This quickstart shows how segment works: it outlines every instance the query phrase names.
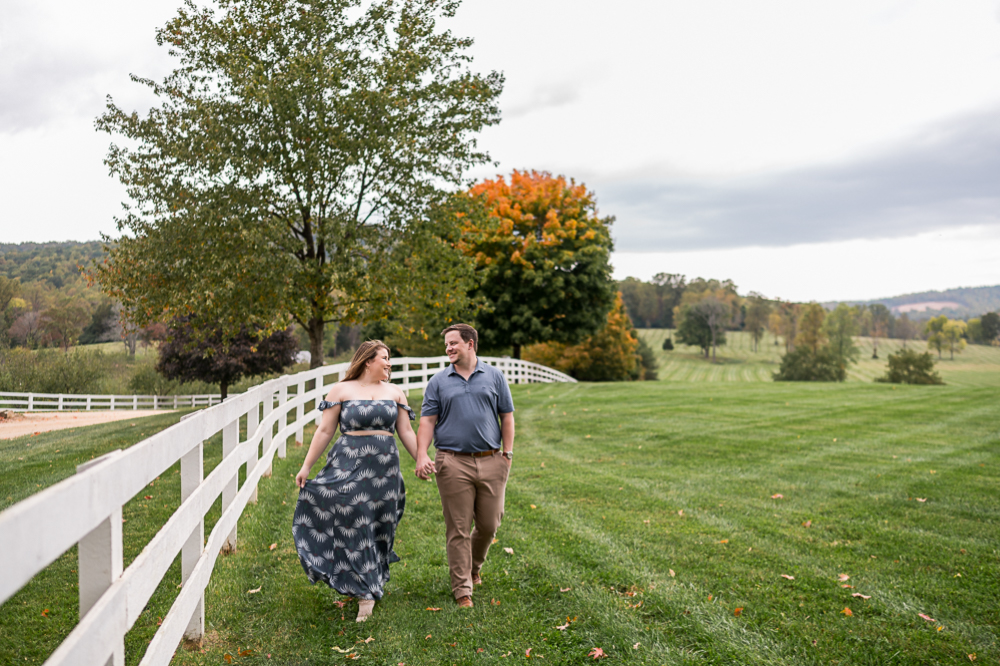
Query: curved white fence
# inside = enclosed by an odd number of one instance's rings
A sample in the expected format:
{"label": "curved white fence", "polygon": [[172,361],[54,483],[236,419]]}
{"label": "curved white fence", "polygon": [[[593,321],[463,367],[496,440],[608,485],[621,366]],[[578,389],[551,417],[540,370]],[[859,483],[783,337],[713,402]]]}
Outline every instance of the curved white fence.
{"label": "curved white fence", "polygon": [[[151,395],[66,394],[0,392],[0,409],[31,412],[46,411],[64,411],[176,409],[213,406],[222,402],[221,394],[179,395],[156,396]],[[502,368],[510,383],[531,382],[571,382],[575,380],[565,374],[537,364],[508,358],[480,357],[485,361]],[[407,389],[424,387],[429,377],[446,365],[447,357],[403,358],[393,360],[393,366],[401,366],[401,372],[395,372],[393,381],[404,385]],[[339,364],[329,368],[340,368]]]}
{"label": "curved white fence", "polygon": [[[182,589],[140,661],[141,665],[168,664],[182,638],[200,640],[204,632],[204,592],[219,554],[236,548],[238,519],[247,503],[255,503],[259,478],[270,475],[273,455],[284,458],[288,436],[302,442],[304,425],[320,416],[314,406],[349,364],[344,363],[277,378],[184,419],[179,423],[123,451],[117,451],[77,467],[77,473],[0,513],[0,604],[75,544],[79,544],[80,622],[45,663],[49,665],[120,665],[124,663],[124,636],[138,618],[179,551],[182,559]],[[123,570],[122,506],[179,460],[181,480],[181,504],[128,568]],[[393,381],[407,389],[424,388],[429,378],[447,367],[447,357],[394,359]],[[574,382],[572,378],[543,366],[518,360],[480,357],[503,371],[509,383]],[[222,431],[223,459],[207,477],[203,474],[203,442]],[[221,493],[223,513],[205,542],[204,516]],[[238,487],[238,472],[246,464],[246,474],[242,487]],[[241,420],[246,426],[247,440],[239,441]]]}

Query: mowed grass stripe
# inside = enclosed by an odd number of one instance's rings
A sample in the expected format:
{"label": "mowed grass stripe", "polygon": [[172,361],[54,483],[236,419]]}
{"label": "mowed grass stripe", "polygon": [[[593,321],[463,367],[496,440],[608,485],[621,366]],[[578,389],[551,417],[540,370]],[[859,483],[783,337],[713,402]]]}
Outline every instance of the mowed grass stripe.
{"label": "mowed grass stripe", "polygon": [[[773,336],[765,334],[754,352],[750,335],[742,331],[726,331],[727,344],[717,347],[715,364],[730,369],[735,367],[742,368],[743,372],[724,375],[728,381],[772,381],[774,373],[779,369],[781,357],[785,352],[784,343],[775,345]],[[673,381],[720,381],[726,371],[706,369],[705,365],[711,365],[698,348],[677,344],[674,330],[658,329],[641,329],[639,333],[653,349],[660,366],[658,379]],[[952,359],[946,350],[938,360],[936,352],[931,352],[937,360],[937,370],[948,385],[972,388],[1000,386],[1000,348],[981,345],[969,345]],[[860,352],[858,362],[848,368],[848,381],[869,383],[886,372],[888,356],[904,347],[902,340],[887,339],[878,341],[878,359],[873,358],[874,347],[871,338],[855,338]],[[916,340],[906,342],[906,347],[921,352],[927,351],[927,342]],[[674,340],[675,351],[662,351],[662,342],[669,336]]]}

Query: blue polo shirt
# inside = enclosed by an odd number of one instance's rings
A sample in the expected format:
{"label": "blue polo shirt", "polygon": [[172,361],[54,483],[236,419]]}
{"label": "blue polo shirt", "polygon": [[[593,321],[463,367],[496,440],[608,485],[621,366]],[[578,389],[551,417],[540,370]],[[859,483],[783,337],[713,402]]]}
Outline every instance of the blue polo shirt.
{"label": "blue polo shirt", "polygon": [[508,384],[502,372],[489,364],[477,359],[476,367],[467,381],[451,366],[433,376],[425,389],[420,416],[438,415],[438,420],[434,430],[434,444],[437,449],[461,452],[476,452],[500,449],[501,445],[501,433],[498,414],[514,412],[514,408]]}

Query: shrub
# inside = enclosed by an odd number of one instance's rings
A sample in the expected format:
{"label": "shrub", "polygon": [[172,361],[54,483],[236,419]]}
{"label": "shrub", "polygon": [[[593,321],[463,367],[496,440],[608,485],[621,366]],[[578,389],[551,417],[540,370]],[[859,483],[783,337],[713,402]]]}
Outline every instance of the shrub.
{"label": "shrub", "polygon": [[913,384],[928,385],[937,385],[944,384],[938,373],[934,371],[934,359],[929,352],[919,353],[913,350],[903,349],[889,356],[886,375],[875,379],[876,382]]}
{"label": "shrub", "polygon": [[664,341],[662,345],[662,349],[666,351],[671,351],[675,348],[671,338],[667,337]]}
{"label": "shrub", "polygon": [[[176,380],[171,380],[158,373],[153,365],[147,364],[137,365],[127,384],[128,392],[140,395],[154,395],[161,396],[179,394],[183,392],[179,390],[183,383]],[[214,386],[206,391],[190,391],[194,393],[214,393]]]}
{"label": "shrub", "polygon": [[34,352],[22,349],[11,349],[0,352],[0,390],[16,392],[58,393],[77,394],[94,393],[109,372],[110,361],[99,351],[66,353],[49,350]]}
{"label": "shrub", "polygon": [[773,375],[774,381],[843,381],[846,377],[846,369],[837,356],[828,346],[821,347],[815,351],[805,346],[801,346],[783,356],[779,371]]}

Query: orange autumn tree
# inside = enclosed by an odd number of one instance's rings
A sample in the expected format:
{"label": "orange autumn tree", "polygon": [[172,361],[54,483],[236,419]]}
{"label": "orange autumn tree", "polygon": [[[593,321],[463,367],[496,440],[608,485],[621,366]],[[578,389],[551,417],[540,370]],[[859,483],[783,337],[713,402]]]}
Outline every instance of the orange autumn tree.
{"label": "orange autumn tree", "polygon": [[508,182],[503,176],[477,184],[468,193],[485,205],[485,215],[463,216],[460,249],[474,259],[479,285],[475,295],[489,302],[489,311],[476,316],[481,342],[487,348],[512,347],[514,358],[520,358],[521,346],[541,342],[577,343],[603,326],[615,300],[609,258],[613,245],[610,234],[613,217],[599,218],[594,195],[582,184],[542,171],[514,171]]}

